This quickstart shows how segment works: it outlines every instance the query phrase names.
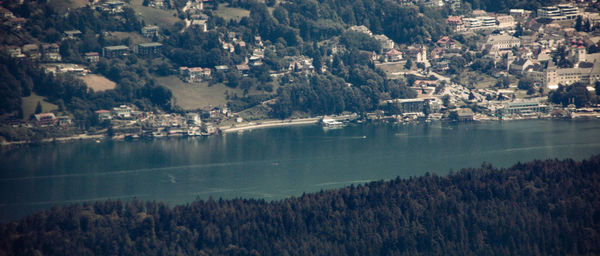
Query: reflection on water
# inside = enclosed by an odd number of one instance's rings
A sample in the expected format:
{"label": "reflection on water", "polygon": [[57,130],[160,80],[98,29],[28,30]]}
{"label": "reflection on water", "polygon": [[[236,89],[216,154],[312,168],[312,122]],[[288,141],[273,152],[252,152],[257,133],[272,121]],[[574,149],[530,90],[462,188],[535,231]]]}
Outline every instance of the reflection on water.
{"label": "reflection on water", "polygon": [[273,128],[205,138],[185,138],[127,142],[90,142],[50,145],[5,151],[0,158],[0,220],[9,220],[57,204],[75,203],[89,200],[126,199],[160,200],[173,204],[189,202],[198,197],[230,198],[239,197],[275,200],[304,193],[380,180],[421,175],[426,172],[442,174],[464,167],[476,167],[485,162],[498,166],[508,166],[518,161],[551,158],[572,158],[581,159],[600,152],[600,122],[529,120],[528,121],[488,122],[477,124],[457,124],[435,123],[405,126],[391,125],[361,125],[326,131],[316,126]]}

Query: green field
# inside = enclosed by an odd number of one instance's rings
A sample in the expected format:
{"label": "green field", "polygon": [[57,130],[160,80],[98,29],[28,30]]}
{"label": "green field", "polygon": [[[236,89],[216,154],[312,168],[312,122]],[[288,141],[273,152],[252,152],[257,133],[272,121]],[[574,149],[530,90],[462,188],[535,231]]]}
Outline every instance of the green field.
{"label": "green field", "polygon": [[229,5],[227,4],[220,4],[217,11],[214,12],[215,15],[219,16],[228,21],[232,19],[236,21],[238,21],[243,17],[248,17],[250,13],[250,11],[244,9],[227,7]]}
{"label": "green field", "polygon": [[[243,96],[243,91],[239,89],[233,89],[221,84],[216,84],[209,87],[207,82],[197,83],[186,83],[180,80],[178,76],[172,75],[171,76],[161,77],[157,77],[155,78],[158,83],[170,89],[173,94],[174,100],[177,106],[179,106],[185,110],[191,110],[200,109],[217,106],[224,106],[227,104],[226,93],[227,92],[231,95],[235,94],[241,97]],[[247,93],[250,95],[264,94],[264,91],[259,91],[253,88]],[[277,90],[277,85],[274,83],[273,93]]]}
{"label": "green field", "polygon": [[48,112],[53,111],[58,109],[58,106],[54,104],[48,102],[44,100],[44,97],[37,95],[33,93],[28,97],[23,97],[22,100],[22,104],[23,116],[24,120],[27,120],[33,114],[34,114],[37,103],[40,102],[42,106],[42,112]]}
{"label": "green field", "polygon": [[480,72],[472,71],[467,71],[469,72],[464,72],[459,75],[458,78],[459,83],[464,86],[468,87],[472,87],[478,89],[482,89],[490,87],[495,85],[497,81],[496,79],[488,75],[484,74]]}
{"label": "green field", "polygon": [[185,110],[189,110],[205,108],[211,106],[225,106],[227,103],[226,92],[232,94],[234,93],[242,97],[243,92],[241,90],[229,88],[222,84],[216,84],[209,87],[207,82],[197,83],[186,83],[182,81],[176,76],[172,75],[173,76],[161,77],[157,77],[156,80],[162,85],[170,89],[172,93],[176,104]]}
{"label": "green field", "polygon": [[144,0],[131,0],[129,5],[135,10],[136,14],[140,16],[144,20],[147,25],[156,25],[162,27],[169,27],[175,24],[177,22],[182,20],[177,17],[177,10],[165,10],[144,6],[142,4]]}

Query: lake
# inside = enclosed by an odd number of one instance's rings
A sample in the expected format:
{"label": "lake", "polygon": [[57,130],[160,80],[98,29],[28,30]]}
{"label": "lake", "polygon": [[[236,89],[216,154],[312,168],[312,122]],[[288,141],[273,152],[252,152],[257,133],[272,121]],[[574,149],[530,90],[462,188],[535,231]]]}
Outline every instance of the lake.
{"label": "lake", "polygon": [[466,167],[478,167],[484,162],[506,168],[519,161],[552,158],[568,158],[581,159],[600,153],[600,121],[523,120],[515,121],[452,124],[448,123],[427,123],[407,125],[370,124],[350,126],[335,130],[326,130],[315,125],[263,129],[203,138],[173,138],[133,141],[78,142],[63,144],[51,144],[2,151],[0,159],[0,221],[12,220],[37,211],[64,204],[107,199],[133,199],[165,201],[172,205],[190,202],[197,198],[232,198],[237,197],[275,200],[321,190],[365,183],[371,181],[422,175],[427,172],[443,175]]}

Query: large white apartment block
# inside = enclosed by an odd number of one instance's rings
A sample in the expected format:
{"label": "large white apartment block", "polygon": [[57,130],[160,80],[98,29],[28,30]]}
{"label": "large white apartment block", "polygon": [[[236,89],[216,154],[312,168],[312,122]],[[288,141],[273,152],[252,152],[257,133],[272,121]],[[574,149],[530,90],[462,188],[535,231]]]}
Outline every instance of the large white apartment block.
{"label": "large white apartment block", "polygon": [[479,17],[471,18],[463,18],[465,29],[472,30],[498,29],[498,26],[497,21],[495,17],[487,16],[477,16]]}
{"label": "large white apartment block", "polygon": [[575,19],[579,14],[579,10],[575,7],[571,5],[567,4],[560,4],[560,5],[544,7],[538,9],[537,14],[538,18],[547,18],[553,20],[566,20]]}

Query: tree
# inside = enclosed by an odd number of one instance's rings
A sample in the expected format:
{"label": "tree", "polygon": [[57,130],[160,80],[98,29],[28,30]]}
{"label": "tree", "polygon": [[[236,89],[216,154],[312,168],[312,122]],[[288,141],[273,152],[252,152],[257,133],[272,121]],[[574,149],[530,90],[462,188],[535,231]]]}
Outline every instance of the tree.
{"label": "tree", "polygon": [[408,70],[410,70],[412,67],[412,60],[410,59],[408,59],[405,64],[404,68]]}
{"label": "tree", "polygon": [[42,113],[43,109],[42,108],[41,102],[39,101],[38,100],[35,110],[35,112],[33,113],[37,114]]}
{"label": "tree", "polygon": [[577,16],[576,22],[575,25],[575,29],[580,32],[584,31],[584,28],[582,16]]}

